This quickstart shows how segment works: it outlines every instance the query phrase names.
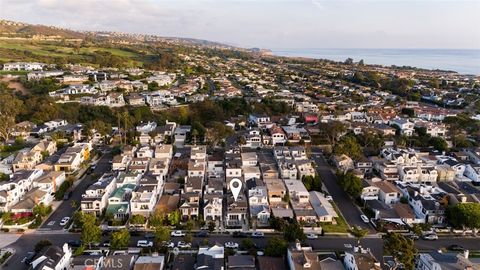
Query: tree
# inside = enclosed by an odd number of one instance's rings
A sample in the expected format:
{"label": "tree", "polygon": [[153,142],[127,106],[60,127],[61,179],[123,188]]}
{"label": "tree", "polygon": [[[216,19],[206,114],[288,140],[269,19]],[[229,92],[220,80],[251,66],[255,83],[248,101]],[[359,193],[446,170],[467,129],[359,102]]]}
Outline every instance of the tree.
{"label": "tree", "polygon": [[443,152],[448,150],[448,145],[446,141],[443,138],[439,137],[433,137],[429,140],[429,144],[433,146],[436,150]]}
{"label": "tree", "polygon": [[452,225],[457,228],[469,228],[476,231],[476,230],[480,229],[480,204],[476,203],[460,203],[453,206],[448,207],[446,213],[447,218]]}
{"label": "tree", "polygon": [[197,129],[193,129],[191,135],[193,137],[194,141],[194,145],[196,145],[197,141],[197,136],[199,135],[199,131],[198,133]]}
{"label": "tree", "polygon": [[162,243],[170,240],[170,230],[168,227],[160,226],[156,228],[155,229],[154,234],[155,238],[155,242],[157,247],[161,246]]}
{"label": "tree", "polygon": [[180,222],[180,211],[178,210],[176,210],[174,211],[168,215],[168,221],[171,226],[175,226],[179,224]]}
{"label": "tree", "polygon": [[354,226],[350,231],[350,232],[357,240],[358,245],[360,245],[360,240],[365,237],[368,233],[368,230],[364,229],[361,229],[360,227]]}
{"label": "tree", "polygon": [[362,180],[358,177],[353,174],[354,173],[348,172],[344,173],[338,172],[337,175],[337,179],[339,184],[345,192],[354,198],[358,197],[361,193],[363,188]]}
{"label": "tree", "polygon": [[216,226],[215,222],[213,221],[209,221],[208,226],[208,228],[209,232],[213,232],[215,230]]}
{"label": "tree", "polygon": [[11,129],[15,124],[15,118],[20,112],[22,108],[22,101],[16,98],[9,89],[6,89],[5,84],[1,83],[0,86],[0,105],[1,103],[0,110],[0,139],[3,139],[4,141],[8,141],[10,137],[10,133]]}
{"label": "tree", "polygon": [[286,226],[287,225],[285,220],[283,218],[275,217],[271,217],[269,221],[270,221],[270,227],[278,231],[284,231],[284,230]]}
{"label": "tree", "polygon": [[322,186],[320,178],[318,175],[312,176],[308,175],[310,176],[306,176],[302,177],[302,181],[308,191],[322,191]]}
{"label": "tree", "polygon": [[340,155],[344,154],[347,155],[353,159],[359,159],[362,155],[362,150],[360,145],[355,137],[351,135],[346,135],[348,136],[343,136],[335,146],[333,150],[335,155]]}
{"label": "tree", "polygon": [[81,217],[81,229],[82,227],[81,235],[81,239],[84,244],[88,244],[91,248],[91,244],[96,242],[100,242],[101,238],[102,231],[101,230],[96,224],[96,216],[92,214],[83,213]]}
{"label": "tree", "polygon": [[296,220],[286,226],[284,232],[284,238],[289,241],[293,241],[298,240],[302,241],[306,239],[306,237],[302,229]]}
{"label": "tree", "polygon": [[39,204],[34,206],[33,210],[33,214],[36,215],[40,215],[38,216],[44,217],[48,215],[52,210],[51,206],[46,206],[42,203]]}
{"label": "tree", "polygon": [[133,224],[145,224],[146,221],[144,216],[142,215],[133,215],[131,219],[130,218],[130,223]]}
{"label": "tree", "polygon": [[288,246],[288,242],[281,238],[276,236],[275,236],[271,238],[270,238],[267,245],[265,249],[265,254],[266,256],[279,257],[283,256],[286,254]]}
{"label": "tree", "polygon": [[396,233],[387,233],[384,239],[384,249],[386,253],[394,257],[398,261],[404,265],[405,269],[410,270],[414,269],[414,259],[418,249],[415,248],[413,240],[407,239],[403,235]]}
{"label": "tree", "polygon": [[130,234],[128,230],[126,229],[121,229],[123,230],[116,231],[111,234],[111,245],[112,249],[122,249],[128,247],[128,246],[130,239]]}
{"label": "tree", "polygon": [[45,240],[41,240],[36,243],[34,249],[35,252],[38,253],[44,249],[45,247],[53,245],[52,244],[49,240],[43,239]]}

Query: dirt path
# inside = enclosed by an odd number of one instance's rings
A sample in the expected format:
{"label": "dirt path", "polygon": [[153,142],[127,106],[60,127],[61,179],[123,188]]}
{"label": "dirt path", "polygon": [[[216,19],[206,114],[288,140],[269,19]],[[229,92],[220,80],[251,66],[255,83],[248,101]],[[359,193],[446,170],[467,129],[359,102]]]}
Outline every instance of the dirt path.
{"label": "dirt path", "polygon": [[16,92],[20,92],[23,94],[28,94],[28,90],[18,81],[17,82],[18,77],[16,76],[3,76],[5,77],[1,77],[0,80],[1,82],[5,82],[7,83],[9,88],[15,89]]}

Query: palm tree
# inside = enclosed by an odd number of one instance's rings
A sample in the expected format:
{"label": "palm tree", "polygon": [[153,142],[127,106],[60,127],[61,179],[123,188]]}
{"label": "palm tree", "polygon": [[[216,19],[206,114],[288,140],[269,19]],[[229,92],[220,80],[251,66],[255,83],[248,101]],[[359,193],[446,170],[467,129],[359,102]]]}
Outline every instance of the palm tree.
{"label": "palm tree", "polygon": [[198,133],[197,129],[193,129],[191,134],[194,139],[194,145],[196,145],[197,139],[198,134],[199,136],[199,131]]}

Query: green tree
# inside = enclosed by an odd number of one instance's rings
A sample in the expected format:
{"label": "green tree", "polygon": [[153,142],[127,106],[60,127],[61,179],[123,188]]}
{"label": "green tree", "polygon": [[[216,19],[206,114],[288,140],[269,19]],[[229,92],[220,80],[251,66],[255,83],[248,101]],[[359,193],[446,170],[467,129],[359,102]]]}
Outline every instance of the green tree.
{"label": "green tree", "polygon": [[39,204],[34,206],[33,210],[33,214],[36,215],[38,215],[42,217],[46,217],[47,215],[51,213],[52,209],[51,206],[46,206],[42,203]]}
{"label": "green tree", "polygon": [[156,227],[154,233],[156,246],[159,247],[163,244],[162,243],[170,240],[171,232],[169,228],[168,227],[160,226],[158,227]]}
{"label": "green tree", "polygon": [[44,249],[45,247],[53,245],[52,244],[49,240],[43,239],[45,240],[41,240],[36,243],[34,249],[35,252],[38,253]]}
{"label": "green tree", "polygon": [[214,221],[209,221],[208,226],[208,228],[209,232],[213,232],[215,229],[216,225]]}
{"label": "green tree", "polygon": [[168,215],[168,221],[171,226],[175,226],[179,224],[180,222],[180,211],[178,210],[176,210],[174,211]]}
{"label": "green tree", "polygon": [[346,135],[348,136],[343,136],[335,146],[333,150],[335,155],[340,155],[344,154],[349,156],[350,157],[355,160],[359,159],[362,155],[362,149],[360,145],[355,137],[351,135]]}
{"label": "green tree", "polygon": [[293,241],[298,240],[302,241],[306,239],[306,237],[303,231],[303,229],[296,220],[286,226],[284,230],[284,238],[289,241]]}
{"label": "green tree", "polygon": [[277,257],[281,257],[285,255],[287,251],[288,246],[288,242],[281,238],[276,236],[270,238],[267,245],[265,249],[265,255],[268,256]]}
{"label": "green tree", "polygon": [[463,228],[463,229],[467,228],[476,230],[480,229],[480,204],[476,203],[460,203],[453,206],[447,207],[446,215],[448,220],[454,227],[459,228]]}
{"label": "green tree", "polygon": [[142,215],[133,215],[130,220],[130,223],[135,224],[145,224],[146,221],[144,216]]}
{"label": "green tree", "polygon": [[429,144],[433,146],[436,150],[441,151],[447,151],[448,149],[448,145],[446,141],[443,138],[439,137],[433,137],[429,140]]}
{"label": "green tree", "polygon": [[337,172],[337,179],[339,184],[346,193],[355,198],[359,196],[360,196],[361,192],[363,188],[362,180],[361,179],[350,172],[343,173],[341,172]]}
{"label": "green tree", "polygon": [[99,226],[96,224],[97,220],[95,215],[91,214],[83,213],[81,217],[81,239],[83,243],[89,245],[91,248],[91,244],[96,242],[100,242],[101,238],[101,234],[102,232]]}
{"label": "green tree", "polygon": [[416,249],[412,240],[406,238],[402,235],[397,233],[387,233],[384,239],[384,247],[385,253],[390,255],[394,257],[398,261],[404,265],[405,269],[410,270],[414,269],[414,258],[417,253],[417,249]]}
{"label": "green tree", "polygon": [[357,240],[358,245],[360,245],[360,240],[365,237],[368,233],[368,230],[364,229],[359,228],[361,227],[354,226],[350,231],[350,232]]}
{"label": "green tree", "polygon": [[122,249],[128,247],[130,240],[130,234],[128,230],[129,229],[121,229],[123,230],[116,231],[111,234],[111,245],[112,249]]}
{"label": "green tree", "polygon": [[8,141],[10,137],[10,133],[11,129],[15,124],[15,120],[17,115],[21,112],[23,102],[17,98],[12,94],[14,92],[9,89],[7,89],[4,83],[0,83],[0,105],[1,103],[0,110],[0,139],[3,139],[4,141]]}

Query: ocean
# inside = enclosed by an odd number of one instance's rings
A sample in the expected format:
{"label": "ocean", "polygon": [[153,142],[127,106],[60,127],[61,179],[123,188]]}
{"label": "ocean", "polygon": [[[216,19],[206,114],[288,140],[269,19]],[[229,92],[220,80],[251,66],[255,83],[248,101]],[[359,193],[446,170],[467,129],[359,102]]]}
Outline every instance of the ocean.
{"label": "ocean", "polygon": [[480,75],[480,49],[386,49],[271,49],[274,55],[282,56],[301,57],[339,61],[344,61],[348,58],[352,58],[356,62],[363,59],[365,64],[378,64],[388,66],[392,65],[401,66],[409,66],[428,69],[436,69],[456,71],[461,74],[467,74]]}

